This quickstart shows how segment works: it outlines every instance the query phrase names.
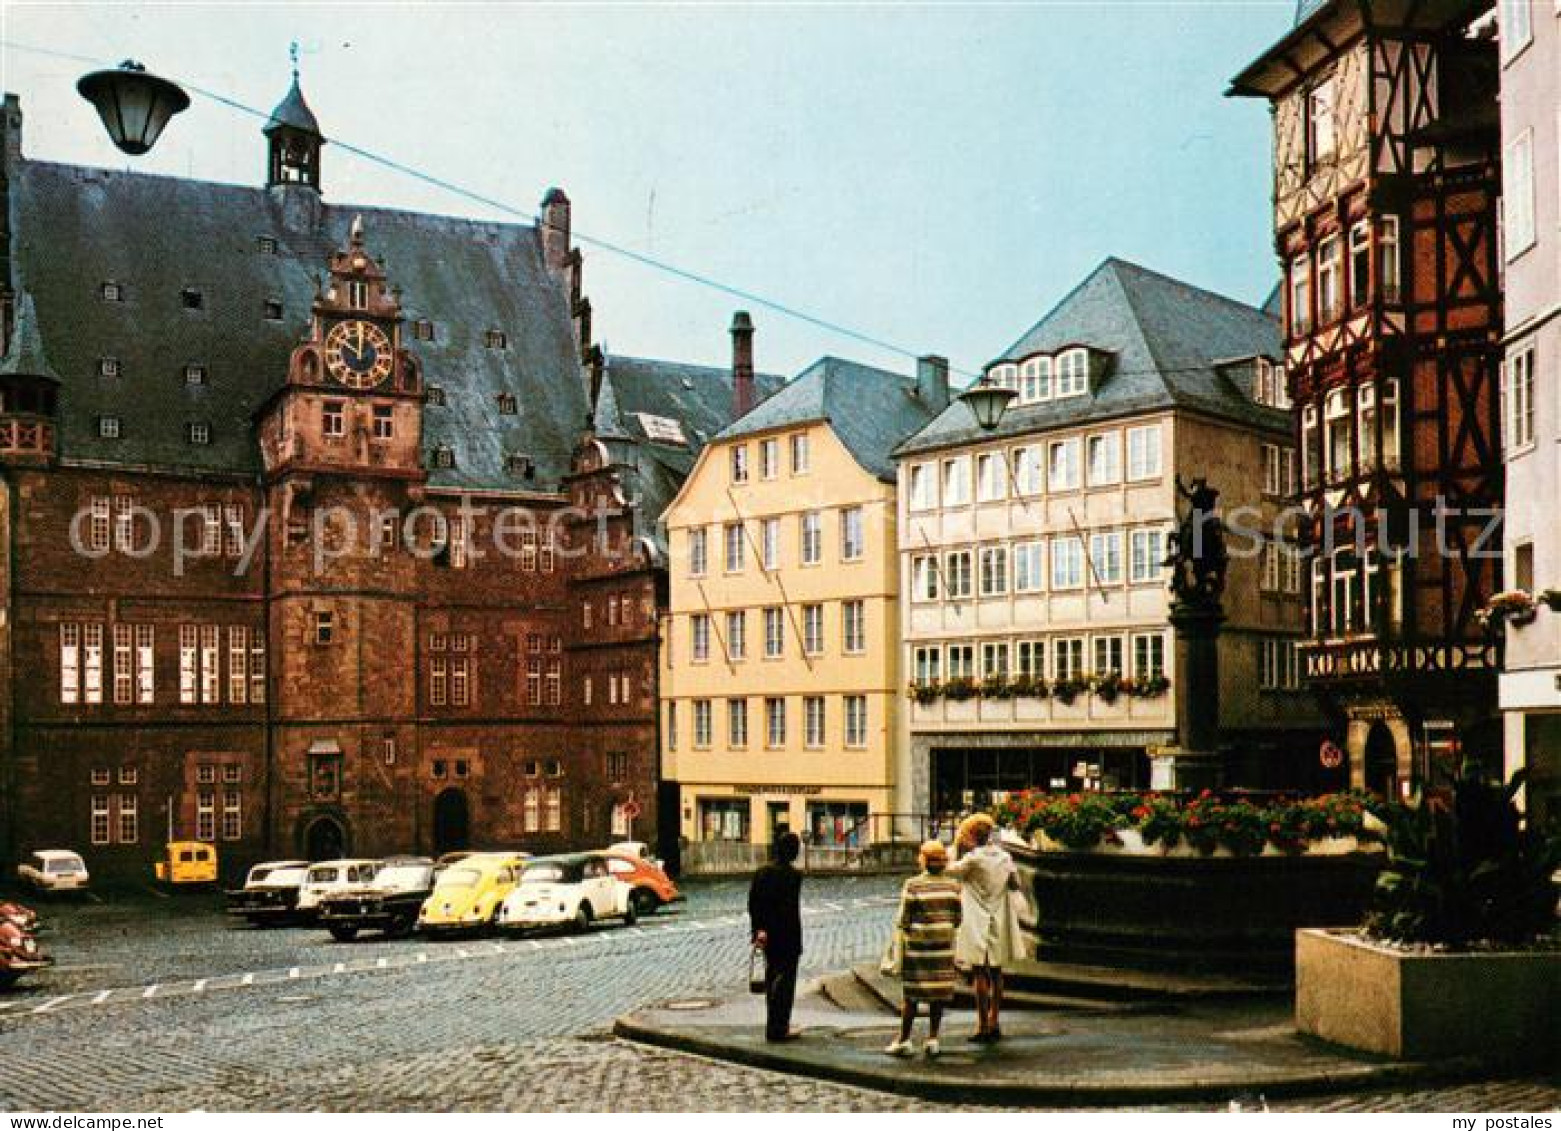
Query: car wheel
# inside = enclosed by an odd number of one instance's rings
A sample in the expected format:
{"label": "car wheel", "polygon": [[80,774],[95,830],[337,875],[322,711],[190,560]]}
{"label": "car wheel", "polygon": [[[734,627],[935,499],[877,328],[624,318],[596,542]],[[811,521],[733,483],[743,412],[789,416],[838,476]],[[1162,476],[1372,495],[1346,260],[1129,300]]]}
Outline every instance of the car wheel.
{"label": "car wheel", "polygon": [[637,916],[648,916],[654,914],[660,904],[658,897],[649,888],[637,887],[630,894],[630,905],[634,910]]}
{"label": "car wheel", "polygon": [[410,937],[414,933],[415,921],[409,918],[394,922],[388,927],[385,933],[387,937],[398,939]]}
{"label": "car wheel", "polygon": [[575,933],[582,933],[588,930],[592,921],[592,913],[589,904],[582,902],[577,911],[572,926]]}
{"label": "car wheel", "polygon": [[15,971],[0,971],[0,989],[7,988],[15,984],[19,979],[21,975]]}
{"label": "car wheel", "polygon": [[624,925],[631,926],[637,925],[638,917],[638,913],[635,900],[631,897],[627,903],[623,917]]}
{"label": "car wheel", "polygon": [[351,942],[358,936],[358,927],[340,924],[330,924],[327,929],[334,939],[341,942]]}

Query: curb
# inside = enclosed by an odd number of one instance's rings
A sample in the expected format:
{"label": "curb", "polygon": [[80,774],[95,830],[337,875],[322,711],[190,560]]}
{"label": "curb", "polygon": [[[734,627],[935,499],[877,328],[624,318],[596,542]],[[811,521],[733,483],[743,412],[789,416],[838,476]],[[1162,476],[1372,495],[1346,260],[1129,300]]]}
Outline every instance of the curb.
{"label": "curb", "polygon": [[1256,1092],[1272,1099],[1499,1077],[1519,1067],[1469,1059],[1429,1062],[1369,1064],[1323,1072],[1157,1082],[1124,1078],[1108,1078],[1095,1082],[1017,1084],[928,1076],[907,1077],[827,1061],[803,1060],[759,1047],[731,1046],[697,1035],[660,1028],[631,1015],[617,1019],[612,1030],[616,1037],[642,1044],[791,1075],[837,1082],[880,1092],[940,1102],[1012,1107],[1019,1106],[1091,1107],[1225,1099]]}

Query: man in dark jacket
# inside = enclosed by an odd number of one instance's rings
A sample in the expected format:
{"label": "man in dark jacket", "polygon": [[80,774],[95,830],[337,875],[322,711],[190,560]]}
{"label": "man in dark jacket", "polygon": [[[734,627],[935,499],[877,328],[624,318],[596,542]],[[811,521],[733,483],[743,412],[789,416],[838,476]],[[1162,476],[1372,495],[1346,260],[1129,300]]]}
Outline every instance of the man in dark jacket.
{"label": "man in dark jacket", "polygon": [[759,869],[751,885],[748,904],[753,943],[765,952],[766,1038],[771,1041],[785,1041],[801,1035],[789,1026],[802,947],[800,908],[801,872],[793,865],[800,852],[800,837],[788,830],[777,839],[774,850],[775,860]]}

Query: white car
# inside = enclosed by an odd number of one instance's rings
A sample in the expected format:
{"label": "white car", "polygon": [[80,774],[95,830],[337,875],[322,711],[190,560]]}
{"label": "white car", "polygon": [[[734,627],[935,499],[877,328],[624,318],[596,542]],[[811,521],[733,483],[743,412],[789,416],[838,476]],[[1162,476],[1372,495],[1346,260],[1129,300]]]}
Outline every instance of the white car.
{"label": "white car", "polygon": [[565,926],[583,932],[595,921],[617,918],[631,925],[638,919],[635,908],[628,896],[630,888],[612,875],[606,858],[601,855],[580,854],[533,859],[527,862],[518,885],[503,901],[496,920],[498,928],[513,930]]}
{"label": "white car", "polygon": [[18,875],[21,881],[28,884],[38,891],[75,891],[87,889],[89,879],[89,873],[81,856],[73,851],[53,849],[45,849],[32,852],[27,860],[18,866]]}
{"label": "white car", "polygon": [[296,910],[302,915],[313,916],[318,910],[320,900],[328,894],[367,890],[371,887],[380,867],[380,861],[369,859],[340,859],[313,864],[309,867],[299,888]]}

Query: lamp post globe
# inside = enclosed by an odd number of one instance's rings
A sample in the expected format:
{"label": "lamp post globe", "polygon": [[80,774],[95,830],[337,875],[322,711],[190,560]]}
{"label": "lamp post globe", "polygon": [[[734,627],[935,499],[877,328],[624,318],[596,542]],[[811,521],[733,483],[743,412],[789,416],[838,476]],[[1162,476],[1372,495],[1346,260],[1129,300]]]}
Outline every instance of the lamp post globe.
{"label": "lamp post globe", "polygon": [[81,78],[77,85],[78,92],[96,108],[111,139],[121,151],[134,156],[145,154],[153,147],[170,119],[188,107],[190,98],[177,84],[149,73],[137,62],[126,60],[117,68],[93,72]]}
{"label": "lamp post globe", "polygon": [[1011,402],[1017,395],[1015,390],[992,382],[989,378],[984,378],[961,393],[959,399],[967,405],[978,424],[985,431],[991,431],[998,425]]}

